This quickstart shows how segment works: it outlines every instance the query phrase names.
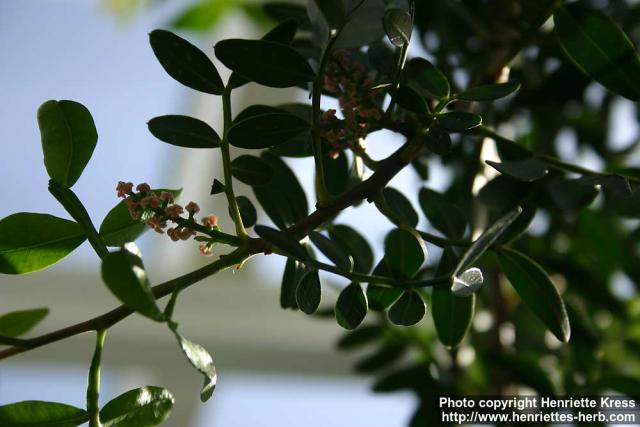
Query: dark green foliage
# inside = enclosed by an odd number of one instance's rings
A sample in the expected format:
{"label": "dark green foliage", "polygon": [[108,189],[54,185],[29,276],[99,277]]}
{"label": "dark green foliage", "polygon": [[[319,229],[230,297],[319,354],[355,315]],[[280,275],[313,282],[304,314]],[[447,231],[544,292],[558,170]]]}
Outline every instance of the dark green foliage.
{"label": "dark green foliage", "polygon": [[0,220],[0,272],[6,274],[24,274],[40,270],[54,264],[77,248],[86,238],[84,231],[77,223],[45,214],[29,213],[16,213]]}
{"label": "dark green foliage", "polygon": [[420,294],[414,290],[409,290],[404,292],[400,298],[392,305],[388,312],[390,320],[396,325],[409,326],[416,324],[424,317],[426,310],[426,306]]}
{"label": "dark green foliage", "polygon": [[193,89],[210,94],[219,95],[224,91],[224,85],[217,70],[206,54],[184,39],[166,30],[154,30],[149,34],[151,47],[162,66],[169,75],[179,82]]}
{"label": "dark green foliage", "polygon": [[98,136],[91,114],[83,105],[73,101],[63,100],[59,101],[51,100],[41,105],[38,111],[38,123],[40,130],[45,167],[51,179],[66,187],[72,187],[79,178],[92,155],[97,142]]}
{"label": "dark green foliage", "polygon": [[339,325],[348,330],[355,329],[363,320],[367,312],[367,297],[360,284],[356,283],[352,283],[342,290],[337,301],[335,311],[336,319]]}
{"label": "dark green foliage", "polygon": [[34,327],[46,317],[50,310],[46,308],[39,308],[37,309],[23,310],[7,313],[0,316],[0,336],[16,337],[25,334]]}
{"label": "dark green foliage", "polygon": [[165,116],[155,117],[148,122],[148,127],[151,133],[159,139],[170,144],[183,147],[196,148],[213,148],[218,147],[220,143],[220,139],[216,132],[206,123],[197,119],[191,117],[178,115],[167,115]]}
{"label": "dark green foliage", "polygon": [[315,271],[309,271],[300,279],[295,292],[296,302],[299,309],[306,314],[313,314],[318,308],[321,298],[321,286],[318,273]]}
{"label": "dark green foliage", "polygon": [[168,390],[158,387],[149,386],[128,391],[108,402],[100,411],[100,418],[101,422],[104,427],[116,426],[121,427],[132,427],[136,426],[143,427],[150,427],[158,425],[164,421],[169,415],[174,402],[174,398]]}
{"label": "dark green foliage", "polygon": [[86,422],[88,418],[86,411],[75,407],[60,403],[37,401],[25,401],[21,402],[0,406],[0,423],[4,426],[37,427],[48,425],[53,425],[63,427],[72,427],[80,425]]}
{"label": "dark green foliage", "polygon": [[305,58],[291,48],[281,43],[265,40],[228,39],[217,43],[215,47],[215,55],[224,65],[244,78],[267,86],[279,88],[295,86],[312,80],[315,76],[313,69],[309,66]]}

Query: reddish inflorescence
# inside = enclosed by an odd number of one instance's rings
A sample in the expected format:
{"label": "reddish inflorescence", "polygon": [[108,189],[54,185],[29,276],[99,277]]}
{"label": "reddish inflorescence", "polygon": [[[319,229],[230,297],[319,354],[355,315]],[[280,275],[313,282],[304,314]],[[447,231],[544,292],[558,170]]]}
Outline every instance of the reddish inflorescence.
{"label": "reddish inflorescence", "polygon": [[[144,220],[149,227],[161,234],[166,233],[173,241],[186,240],[198,234],[192,227],[199,228],[193,216],[200,211],[199,205],[191,200],[185,207],[175,203],[173,193],[166,191],[152,191],[150,186],[146,183],[138,184],[133,192],[133,183],[120,181],[116,188],[118,198],[123,198],[131,217],[135,220]],[[211,230],[217,230],[217,217],[212,214],[201,219],[203,225]],[[200,251],[207,256],[213,255],[212,247],[213,240],[200,244]],[[168,222],[173,222],[175,227],[168,228]],[[188,218],[181,216],[186,210]]]}
{"label": "reddish inflorescence", "polygon": [[373,81],[367,74],[364,65],[360,62],[353,60],[345,50],[338,50],[333,53],[332,61],[328,64],[324,80],[324,90],[338,97],[340,108],[344,119],[336,118],[336,110],[331,109],[324,112],[321,118],[321,138],[337,149],[359,147],[359,141],[367,136],[371,124],[382,118],[383,112],[375,101],[375,94],[371,89]]}

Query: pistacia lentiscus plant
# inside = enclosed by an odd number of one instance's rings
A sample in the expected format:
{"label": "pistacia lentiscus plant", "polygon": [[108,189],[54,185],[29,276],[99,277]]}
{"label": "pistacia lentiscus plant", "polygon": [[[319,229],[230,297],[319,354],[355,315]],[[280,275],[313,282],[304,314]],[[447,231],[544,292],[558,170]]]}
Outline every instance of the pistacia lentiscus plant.
{"label": "pistacia lentiscus plant", "polygon": [[[630,38],[640,36],[640,6],[634,1],[491,0],[469,1],[310,0],[308,4],[266,3],[260,13],[276,25],[259,40],[231,39],[217,42],[212,52],[232,73],[226,84],[205,52],[168,30],[151,31],[150,44],[163,69],[175,80],[199,92],[222,97],[224,128],[216,130],[206,123],[188,116],[168,115],[150,119],[149,130],[161,141],[189,149],[220,150],[225,182],[214,181],[211,194],[227,206],[236,229],[220,230],[215,216],[201,213],[197,203],[177,204],[178,191],[118,182],[116,195],[122,198],[97,228],[72,188],[90,159],[98,137],[90,112],[76,101],[46,101],[38,112],[45,166],[50,177],[49,190],[74,220],[38,213],[18,213],[0,220],[0,273],[24,274],[49,267],[88,240],[102,261],[102,281],[124,305],[87,321],[37,337],[20,338],[48,314],[44,309],[6,313],[0,319],[0,358],[6,358],[88,331],[96,331],[96,346],[89,373],[86,409],[38,400],[0,406],[0,426],[78,425],[88,421],[90,426],[154,426],[168,417],[174,398],[167,389],[149,386],[129,391],[99,407],[100,359],[107,329],[135,312],[167,325],[191,365],[205,377],[200,398],[207,401],[216,387],[216,369],[207,350],[182,336],[172,313],[181,291],[227,268],[237,268],[260,254],[287,257],[280,297],[281,307],[335,320],[348,331],[337,347],[344,349],[369,346],[375,349],[357,364],[356,371],[377,375],[374,391],[413,390],[419,399],[412,426],[437,425],[434,399],[439,395],[537,393],[543,395],[617,393],[633,395],[640,391],[640,299],[635,295],[640,279],[640,201],[636,137],[623,147],[611,143],[616,106],[640,100],[640,61]],[[134,240],[149,227],[174,240],[194,240],[204,255],[213,255],[216,246],[227,245],[234,249],[199,269],[156,286],[150,284]],[[384,257],[376,261],[367,239],[355,228],[340,223],[340,213],[362,202],[372,203],[396,227],[383,239]],[[230,108],[234,90],[248,84],[308,91],[310,104],[252,105],[237,113]],[[305,191],[284,159],[305,156],[314,163],[316,207],[309,211]],[[367,151],[367,136],[386,129],[403,138],[390,156],[376,160]],[[350,280],[331,307],[319,308],[324,289],[318,271],[330,272]],[[602,167],[595,171],[562,158],[567,133],[574,136],[576,148],[600,158]],[[429,166],[440,161],[451,174],[446,192],[429,189]],[[406,167],[427,184],[421,188],[392,188],[388,183]],[[257,225],[258,212],[248,197],[235,193],[234,179],[249,185],[272,226]],[[405,194],[416,191],[421,209],[417,211]],[[625,294],[615,290],[622,278],[631,284]],[[338,109],[322,108],[327,98],[335,98]],[[426,230],[416,229],[422,214],[430,224]],[[253,152],[232,157],[232,146]],[[436,255],[426,259],[428,246],[441,248]],[[421,55],[409,56],[411,43],[420,48]],[[331,263],[316,260],[313,246]],[[432,320],[415,327],[429,310]],[[537,233],[527,230],[535,220]]]}

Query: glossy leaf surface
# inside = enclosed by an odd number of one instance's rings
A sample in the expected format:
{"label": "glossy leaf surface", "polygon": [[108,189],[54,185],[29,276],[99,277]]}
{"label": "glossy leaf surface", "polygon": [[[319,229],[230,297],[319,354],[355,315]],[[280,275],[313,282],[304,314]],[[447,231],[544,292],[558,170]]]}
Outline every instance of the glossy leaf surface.
{"label": "glossy leaf surface", "polygon": [[368,306],[367,296],[359,283],[352,283],[345,288],[339,294],[335,309],[335,314],[337,322],[340,326],[348,330],[355,329],[363,320],[367,314]]}
{"label": "glossy leaf surface", "polygon": [[50,178],[68,188],[72,187],[79,178],[92,155],[97,142],[98,137],[94,122],[90,112],[81,104],[73,101],[65,100],[58,101],[50,100],[41,105],[37,112],[38,123],[40,130],[45,166]]}
{"label": "glossy leaf surface", "polygon": [[84,231],[77,223],[46,214],[30,213],[16,213],[0,220],[0,273],[9,274],[25,274],[43,269],[57,262],[66,256],[79,246],[86,238]]}
{"label": "glossy leaf surface", "polygon": [[165,388],[150,386],[140,388],[131,390],[124,393],[113,399],[103,406],[100,412],[100,420],[103,427],[152,427],[161,424],[169,415],[174,403],[174,399],[171,393]]}

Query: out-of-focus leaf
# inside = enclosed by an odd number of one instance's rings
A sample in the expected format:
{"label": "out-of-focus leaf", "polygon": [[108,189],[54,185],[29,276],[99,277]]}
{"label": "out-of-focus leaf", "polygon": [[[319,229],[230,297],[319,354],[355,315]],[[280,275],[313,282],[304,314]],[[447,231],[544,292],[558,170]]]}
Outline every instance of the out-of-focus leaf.
{"label": "out-of-focus leaf", "polygon": [[272,171],[268,164],[263,160],[261,158],[249,155],[242,155],[235,158],[231,163],[231,171],[234,177],[240,181],[248,185],[259,185],[269,181],[272,175]]}
{"label": "out-of-focus leaf", "polygon": [[[432,314],[435,328],[442,343],[449,347],[457,347],[463,339],[470,327],[474,311],[475,303],[475,293],[467,297],[456,297],[453,293],[449,286],[434,286],[432,294]],[[436,277],[450,273],[455,267],[457,263],[457,258],[454,253],[450,248],[445,248],[436,272]]]}
{"label": "out-of-focus leaf", "polygon": [[410,40],[412,31],[412,19],[410,14],[404,10],[399,8],[390,8],[385,13],[383,20],[383,24],[385,32],[391,43],[398,47],[408,44]]}
{"label": "out-of-focus leaf", "polygon": [[384,368],[392,364],[402,357],[406,350],[406,345],[402,343],[390,343],[383,346],[376,352],[362,360],[355,365],[355,371],[363,373],[370,373]]}
{"label": "out-of-focus leaf", "polygon": [[554,16],[555,31],[561,46],[568,57],[587,75],[600,83],[608,89],[633,101],[640,101],[640,83],[637,78],[640,73],[640,60],[632,43],[620,27],[610,18],[600,11],[589,9],[583,2],[574,2],[555,9]]}
{"label": "out-of-focus leaf", "polygon": [[12,337],[17,337],[26,333],[44,319],[49,312],[49,308],[36,308],[38,309],[23,310],[10,312],[0,316],[0,335]]}
{"label": "out-of-focus leaf", "polygon": [[440,155],[445,155],[450,153],[452,148],[452,142],[449,134],[440,129],[436,127],[432,127],[426,135],[424,136],[423,141],[427,148],[434,153]]}
{"label": "out-of-focus leaf", "polygon": [[576,211],[584,208],[590,205],[598,194],[599,190],[597,186],[586,184],[579,179],[568,179],[558,181],[550,182],[548,186],[549,192],[552,199],[562,210],[571,211]]}
{"label": "out-of-focus leaf", "polygon": [[529,182],[535,181],[543,178],[548,172],[546,165],[543,161],[535,157],[523,160],[504,161],[500,163],[491,161],[487,161],[485,162],[503,174],[507,175],[520,181]]}
{"label": "out-of-focus leaf", "polygon": [[407,77],[407,83],[423,95],[438,98],[443,98],[449,96],[450,92],[450,86],[448,80],[442,72],[427,60],[422,58],[414,58],[409,61],[405,68],[405,73]]}
{"label": "out-of-focus leaf", "polygon": [[505,97],[516,91],[520,88],[520,83],[511,81],[513,82],[491,84],[478,86],[468,89],[458,95],[457,99],[464,101],[491,101]]}
{"label": "out-of-focus leaf", "polygon": [[482,117],[476,114],[458,111],[454,111],[438,115],[436,121],[439,126],[450,132],[463,132],[479,126],[482,124]]}
{"label": "out-of-focus leaf", "polygon": [[344,350],[348,350],[358,348],[375,341],[382,337],[383,331],[382,327],[375,325],[371,325],[369,326],[363,326],[347,333],[337,342],[337,347]]}
{"label": "out-of-focus leaf", "polygon": [[568,342],[570,335],[570,324],[564,304],[553,282],[546,272],[535,262],[523,254],[514,250],[503,248],[498,255],[500,263],[505,274],[524,302],[558,339],[563,342]]}
{"label": "out-of-focus leaf", "polygon": [[[245,227],[251,227],[255,225],[257,220],[257,212],[252,202],[245,196],[237,196],[236,201],[240,214],[242,220]],[[233,213],[231,212],[231,208],[229,205],[229,216],[233,219]]]}
{"label": "out-of-focus leaf", "polygon": [[425,115],[429,113],[429,108],[424,98],[415,90],[411,86],[401,85],[395,94],[395,100],[402,108],[420,115]]}
{"label": "out-of-focus leaf", "polygon": [[419,203],[425,215],[433,227],[448,237],[453,238],[459,238],[463,236],[466,229],[467,223],[466,216],[460,208],[450,202],[441,194],[427,188],[422,188],[419,193]]}

